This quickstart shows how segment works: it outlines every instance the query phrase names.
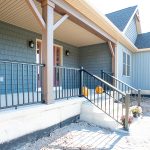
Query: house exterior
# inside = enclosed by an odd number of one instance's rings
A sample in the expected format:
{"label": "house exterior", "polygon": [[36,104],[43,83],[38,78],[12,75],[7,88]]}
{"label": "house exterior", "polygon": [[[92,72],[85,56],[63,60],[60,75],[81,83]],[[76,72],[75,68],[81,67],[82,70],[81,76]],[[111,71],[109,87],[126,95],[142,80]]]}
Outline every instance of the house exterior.
{"label": "house exterior", "polygon": [[[147,90],[149,90],[149,79],[148,75],[149,69],[148,63],[149,65],[149,32],[147,33],[142,33],[141,30],[140,18],[138,8],[138,6],[135,6],[127,8],[111,13],[106,15],[119,30],[138,48],[138,51],[136,53],[130,52],[132,51],[119,43],[118,45],[119,51],[119,57],[118,62],[120,62],[118,67],[118,78],[123,81],[129,84],[138,89]],[[131,62],[130,67],[130,76],[123,75],[123,52],[124,52],[130,55]]]}
{"label": "house exterior", "polygon": [[[113,73],[116,78],[135,88],[145,90],[149,90],[149,49],[150,45],[149,40],[149,33],[142,34],[141,30],[139,14],[137,5],[104,15],[99,14],[90,7],[86,2],[80,1],[75,1],[73,2],[68,0],[62,1],[44,1],[39,0],[35,1],[29,0],[25,0],[21,2],[11,1],[2,1],[0,5],[5,7],[1,7],[2,14],[0,18],[0,54],[1,61],[0,84],[1,82],[0,90],[2,95],[2,99],[9,99],[11,93],[12,99],[21,99],[22,104],[27,98],[29,104],[31,99],[35,99],[36,102],[43,97],[44,101],[49,102],[59,96],[54,95],[54,91],[57,91],[57,87],[62,83],[61,88],[67,84],[64,77],[59,77],[60,72],[63,74],[60,69],[54,69],[53,66],[61,66],[73,68],[78,68],[83,67],[94,75],[101,76],[101,69],[106,72]],[[70,87],[74,84],[75,89],[80,83],[69,82],[67,87]],[[24,7],[25,11],[21,10],[21,5],[25,5]],[[6,102],[0,104],[6,107]],[[31,41],[34,45],[32,48],[30,44]],[[15,12],[15,4],[18,8]],[[19,94],[25,92],[25,94],[21,95]],[[12,101],[9,106],[13,105]],[[50,26],[54,24],[54,28]],[[75,80],[71,78],[68,80]],[[29,13],[25,14],[24,11]],[[14,104],[18,103],[17,100]]]}
{"label": "house exterior", "polygon": [[[23,0],[19,1],[13,0],[2,0],[0,3],[0,110],[12,107],[13,109],[23,105],[28,105],[37,103],[52,104],[42,108],[31,108],[33,114],[39,113],[33,119],[37,119],[35,122],[35,129],[42,120],[48,123],[42,128],[54,125],[72,117],[79,117],[80,111],[81,103],[76,100],[72,102],[65,102],[59,105],[56,100],[67,99],[74,97],[78,99],[84,95],[86,99],[93,99],[95,105],[96,100],[100,101],[102,106],[102,98],[105,102],[105,107],[101,107],[102,110],[116,121],[120,120],[117,109],[117,120],[110,112],[106,112],[106,99],[113,99],[111,106],[114,111],[115,100],[125,100],[127,111],[123,111],[123,104],[122,107],[122,113],[126,112],[126,128],[128,128],[128,110],[130,95],[134,94],[138,96],[139,101],[140,95],[138,89],[145,91],[149,94],[150,86],[149,66],[150,44],[150,33],[141,33],[141,28],[138,7],[134,6],[104,15],[97,12],[83,0]],[[119,83],[115,85],[114,79],[109,83],[102,78],[101,70],[113,74]],[[28,133],[33,132],[31,123]],[[104,94],[102,94],[100,87],[104,88]],[[128,89],[129,94],[125,92],[126,86]],[[24,131],[20,132],[20,136],[24,135]],[[124,84],[120,89],[120,83]],[[6,118],[0,115],[0,119]],[[132,93],[133,89],[137,93]],[[95,90],[98,86],[98,92]],[[109,102],[109,111],[110,109],[110,100]],[[12,137],[7,135],[4,137]],[[52,116],[49,120],[49,115]],[[7,119],[7,114],[5,114]]]}

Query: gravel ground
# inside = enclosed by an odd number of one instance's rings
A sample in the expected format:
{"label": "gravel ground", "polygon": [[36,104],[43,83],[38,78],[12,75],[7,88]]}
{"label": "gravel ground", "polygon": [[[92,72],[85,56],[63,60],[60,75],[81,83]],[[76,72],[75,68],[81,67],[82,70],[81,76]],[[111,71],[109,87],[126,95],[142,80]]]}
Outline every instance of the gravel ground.
{"label": "gravel ground", "polygon": [[89,124],[85,122],[82,122],[74,123],[68,126],[66,126],[60,129],[55,130],[54,132],[50,133],[49,137],[47,137],[40,139],[33,143],[28,143],[19,149],[20,150],[108,150],[112,149],[117,150],[123,149],[124,150],[150,150],[150,101],[144,101],[146,102],[141,104],[144,108],[144,116],[141,118],[135,119],[133,125],[131,125],[129,133],[121,132],[115,132],[98,127],[92,124]]}

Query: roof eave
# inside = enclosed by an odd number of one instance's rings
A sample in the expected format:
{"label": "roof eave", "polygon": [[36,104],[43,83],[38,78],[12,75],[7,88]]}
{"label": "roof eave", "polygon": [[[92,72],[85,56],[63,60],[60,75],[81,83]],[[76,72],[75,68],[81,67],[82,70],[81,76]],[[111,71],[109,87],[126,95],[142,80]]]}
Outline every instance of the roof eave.
{"label": "roof eave", "polygon": [[138,49],[138,52],[145,52],[150,51],[150,48],[141,48],[143,49]]}
{"label": "roof eave", "polygon": [[83,15],[89,19],[111,36],[119,42],[125,46],[130,50],[133,52],[137,52],[138,50],[136,46],[128,39],[125,36],[109,19],[102,14],[99,13],[93,8],[84,0],[63,0],[77,10]]}

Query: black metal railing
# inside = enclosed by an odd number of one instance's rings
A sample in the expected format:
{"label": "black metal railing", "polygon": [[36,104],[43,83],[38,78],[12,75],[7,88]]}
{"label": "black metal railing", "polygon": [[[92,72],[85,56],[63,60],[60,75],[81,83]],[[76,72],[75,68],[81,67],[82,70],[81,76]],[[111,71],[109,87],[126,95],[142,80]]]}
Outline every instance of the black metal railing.
{"label": "black metal railing", "polygon": [[125,93],[129,93],[131,98],[132,103],[133,101],[137,101],[137,102],[140,107],[141,97],[141,90],[139,90],[133,87],[118,79],[109,73],[107,73],[102,70],[101,71],[101,78],[115,87]]}
{"label": "black metal railing", "polygon": [[44,65],[40,64],[28,63],[19,62],[11,61],[5,61],[1,60],[0,63],[0,109],[8,108],[13,107],[17,108],[19,106],[32,104],[42,102],[42,72]]}
{"label": "black metal railing", "polygon": [[[83,96],[100,109],[108,115],[119,123],[122,124],[121,120],[119,119],[123,116],[127,116],[128,118],[129,107],[130,106],[126,105],[130,100],[128,96],[128,95],[121,91],[116,88],[102,79],[90,73],[83,69],[82,68],[81,75],[82,81],[81,88],[80,88],[83,95]],[[115,96],[116,95],[118,96]]]}
{"label": "black metal railing", "polygon": [[72,68],[59,66],[55,66],[54,69],[54,96],[56,100],[59,99],[61,99],[75,97],[79,96],[80,74],[80,69],[78,68]]}

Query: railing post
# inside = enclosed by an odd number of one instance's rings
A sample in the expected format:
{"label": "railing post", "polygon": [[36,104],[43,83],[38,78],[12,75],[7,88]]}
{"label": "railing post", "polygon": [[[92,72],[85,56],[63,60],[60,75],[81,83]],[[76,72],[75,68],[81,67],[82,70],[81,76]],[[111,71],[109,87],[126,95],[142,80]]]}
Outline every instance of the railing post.
{"label": "railing post", "polygon": [[80,72],[80,80],[79,87],[80,85],[79,90],[79,97],[82,97],[83,96],[82,92],[83,82],[83,67],[81,67],[79,74]]}
{"label": "railing post", "polygon": [[103,73],[105,72],[102,70],[101,71],[101,78],[104,79]]}
{"label": "railing post", "polygon": [[128,130],[129,128],[129,123],[128,125],[129,117],[129,112],[130,98],[130,94],[126,94],[125,99],[125,129]]}
{"label": "railing post", "polygon": [[141,100],[141,90],[139,88],[138,93],[138,100],[137,98],[138,102],[138,106],[140,106]]}

